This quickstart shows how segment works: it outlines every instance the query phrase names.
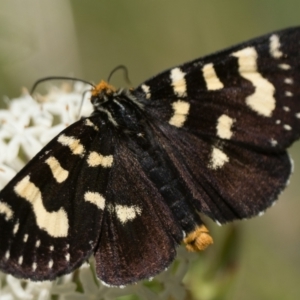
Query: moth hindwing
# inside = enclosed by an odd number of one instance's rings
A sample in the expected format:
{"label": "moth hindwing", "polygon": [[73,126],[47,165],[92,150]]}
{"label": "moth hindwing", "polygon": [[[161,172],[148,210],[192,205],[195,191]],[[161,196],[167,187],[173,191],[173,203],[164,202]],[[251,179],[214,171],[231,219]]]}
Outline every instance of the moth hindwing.
{"label": "moth hindwing", "polygon": [[287,184],[291,171],[291,162],[286,150],[299,137],[300,125],[300,27],[276,32],[168,70],[148,80],[134,90],[116,89],[103,81],[93,88],[91,100],[94,110],[91,116],[81,119],[64,130],[47,145],[14,177],[0,193],[0,269],[15,276],[35,280],[53,279],[77,268],[91,255],[95,255],[97,276],[105,283],[118,286],[133,283],[139,280],[152,277],[168,267],[176,255],[176,248],[183,240],[188,249],[194,251],[201,250],[213,242],[199,215],[200,211],[220,224],[261,214],[272,205]]}

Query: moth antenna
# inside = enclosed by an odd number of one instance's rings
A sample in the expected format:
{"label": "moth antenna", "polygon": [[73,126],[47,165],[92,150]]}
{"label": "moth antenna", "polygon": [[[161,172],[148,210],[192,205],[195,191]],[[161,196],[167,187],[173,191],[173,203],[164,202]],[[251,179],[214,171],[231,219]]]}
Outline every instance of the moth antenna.
{"label": "moth antenna", "polygon": [[84,83],[89,85],[95,88],[95,85],[90,82],[83,79],[76,78],[64,76],[49,76],[40,79],[35,82],[30,92],[30,95],[32,95],[35,90],[37,86],[43,82],[53,80],[65,80],[76,81]]}
{"label": "moth antenna", "polygon": [[119,70],[123,70],[124,72],[124,78],[126,82],[130,87],[132,84],[129,78],[128,71],[127,67],[123,65],[118,65],[120,66],[115,67],[111,72],[108,77],[107,82],[109,83],[111,78],[114,74],[115,72]]}
{"label": "moth antenna", "polygon": [[82,94],[82,96],[78,112],[77,119],[78,120],[80,119],[80,115],[84,100],[85,96],[87,92],[90,92],[90,90],[85,90]]}

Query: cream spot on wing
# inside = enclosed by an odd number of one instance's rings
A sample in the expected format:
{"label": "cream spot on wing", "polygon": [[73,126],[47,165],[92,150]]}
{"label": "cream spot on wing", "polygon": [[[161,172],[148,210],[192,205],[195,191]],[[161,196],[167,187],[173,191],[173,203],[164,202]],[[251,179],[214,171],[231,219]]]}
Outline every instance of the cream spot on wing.
{"label": "cream spot on wing", "polygon": [[135,219],[138,215],[141,215],[142,209],[139,207],[135,205],[130,206],[124,205],[116,205],[115,207],[115,211],[117,215],[117,217],[120,221],[123,225],[124,224]]}
{"label": "cream spot on wing", "polygon": [[286,124],[283,125],[283,126],[285,130],[290,131],[292,128],[290,125]]}
{"label": "cream spot on wing", "polygon": [[70,136],[66,136],[65,134],[61,134],[58,138],[58,142],[65,146],[68,146],[73,154],[76,155],[83,157],[83,156],[85,152],[84,146],[80,143],[80,140]]}
{"label": "cream spot on wing", "polygon": [[295,115],[297,119],[298,117],[300,120],[300,113],[296,113]]}
{"label": "cream spot on wing", "polygon": [[271,117],[272,113],[275,108],[275,100],[274,95],[275,89],[272,83],[266,79],[258,72],[257,65],[257,53],[254,47],[248,47],[244,49],[231,54],[238,58],[239,70],[240,75],[251,82],[255,89],[254,93],[246,98],[246,104],[253,110],[260,115]]}
{"label": "cream spot on wing", "polygon": [[54,250],[54,246],[52,245],[49,247],[50,251],[53,251]]}
{"label": "cream spot on wing", "polygon": [[285,78],[284,81],[286,84],[292,85],[294,82],[292,78]]}
{"label": "cream spot on wing", "polygon": [[53,266],[53,262],[54,263],[52,259],[48,262],[48,267],[50,270]]}
{"label": "cream spot on wing", "polygon": [[19,222],[16,222],[15,226],[14,224],[13,233],[14,235],[18,232],[19,228]]}
{"label": "cream spot on wing", "polygon": [[66,261],[68,261],[69,263],[70,259],[70,254],[68,252],[65,256]]}
{"label": "cream spot on wing", "polygon": [[26,176],[20,181],[15,185],[14,190],[16,194],[26,200],[32,205],[33,211],[35,215],[37,224],[39,228],[46,231],[50,236],[55,237],[66,237],[68,233],[69,224],[67,215],[64,209],[60,208],[57,212],[48,212],[45,208],[43,204],[42,196],[40,190],[36,187],[34,183],[30,182],[30,177]]}
{"label": "cream spot on wing", "polygon": [[172,103],[172,107],[174,111],[174,113],[170,120],[169,119],[169,124],[174,126],[177,127],[182,127],[187,118],[189,112],[190,106],[191,105],[187,102],[180,100],[177,101]]}
{"label": "cream spot on wing", "polygon": [[85,125],[88,126],[92,127],[93,128],[97,131],[99,131],[98,125],[97,127],[92,121],[91,123],[90,119],[86,119],[85,121]]}
{"label": "cream spot on wing", "polygon": [[275,147],[278,143],[276,140],[272,138],[270,141],[272,146]]}
{"label": "cream spot on wing", "polygon": [[204,79],[208,90],[216,90],[221,89],[225,86],[223,84],[218,77],[215,71],[214,67],[212,63],[210,63],[205,65],[204,65],[202,69]]}
{"label": "cream spot on wing", "polygon": [[90,167],[96,167],[101,166],[105,168],[111,167],[113,163],[113,156],[111,155],[104,156],[99,153],[93,151],[92,153],[91,151],[88,157],[87,162]]}
{"label": "cream spot on wing", "polygon": [[13,217],[13,211],[11,207],[7,204],[3,202],[0,201],[0,214],[4,215],[5,220],[8,221],[12,219]]}
{"label": "cream spot on wing", "polygon": [[269,50],[272,57],[276,59],[281,58],[283,54],[281,50],[280,51],[281,44],[279,38],[279,36],[275,34],[273,34],[270,38]]}
{"label": "cream spot on wing", "polygon": [[85,201],[87,201],[97,206],[99,209],[104,210],[105,206],[105,199],[101,194],[96,192],[91,192],[89,191],[85,193],[84,196]]}
{"label": "cream spot on wing", "polygon": [[281,123],[281,120],[276,120],[276,122],[275,122],[277,125]]}
{"label": "cream spot on wing", "polygon": [[10,252],[8,251],[6,251],[5,256],[6,259],[9,259],[10,255]]}
{"label": "cream spot on wing", "polygon": [[21,265],[22,265],[23,261],[23,256],[20,256],[18,260],[18,264]]}
{"label": "cream spot on wing", "polygon": [[151,95],[150,91],[150,87],[144,84],[141,86],[141,87],[143,91],[144,91],[146,95],[146,99],[150,99]]}
{"label": "cream spot on wing", "polygon": [[180,68],[175,68],[171,70],[171,72],[170,76],[172,83],[170,84],[172,84],[174,91],[174,92],[177,96],[182,97],[186,96],[186,82],[185,77],[186,73],[182,72]]}
{"label": "cream spot on wing", "polygon": [[37,248],[39,248],[41,242],[39,241],[41,240],[37,240],[35,246]]}
{"label": "cream spot on wing", "polygon": [[287,64],[279,64],[278,67],[283,70],[287,70],[291,69],[291,66]]}
{"label": "cream spot on wing", "polygon": [[289,91],[285,91],[285,96],[290,97],[294,96],[293,95],[293,93]]}
{"label": "cream spot on wing", "polygon": [[231,130],[234,120],[225,114],[224,114],[220,116],[217,121],[217,134],[220,138],[225,139],[229,139],[232,137],[233,133]]}
{"label": "cream spot on wing", "polygon": [[283,109],[284,111],[289,112],[290,110],[291,109],[287,106],[284,106]]}
{"label": "cream spot on wing", "polygon": [[59,162],[55,157],[51,156],[44,162],[49,166],[53,176],[58,183],[62,183],[63,182],[68,178],[69,172],[63,168],[62,167]]}
{"label": "cream spot on wing", "polygon": [[35,261],[32,265],[32,269],[34,272],[37,268],[37,263]]}
{"label": "cream spot on wing", "polygon": [[224,166],[225,163],[229,162],[229,158],[228,157],[224,152],[219,149],[215,147],[213,147],[209,167],[210,168],[215,170],[220,168]]}
{"label": "cream spot on wing", "polygon": [[25,234],[23,238],[23,242],[26,243],[28,239],[28,234]]}

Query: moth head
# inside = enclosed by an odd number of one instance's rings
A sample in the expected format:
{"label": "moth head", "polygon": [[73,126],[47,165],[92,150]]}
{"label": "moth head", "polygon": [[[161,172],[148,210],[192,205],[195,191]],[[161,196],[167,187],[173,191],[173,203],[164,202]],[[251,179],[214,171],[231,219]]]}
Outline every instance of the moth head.
{"label": "moth head", "polygon": [[91,100],[92,104],[95,105],[98,101],[98,103],[102,103],[107,101],[114,95],[116,91],[115,87],[102,80],[102,81],[93,88],[91,92],[92,93]]}

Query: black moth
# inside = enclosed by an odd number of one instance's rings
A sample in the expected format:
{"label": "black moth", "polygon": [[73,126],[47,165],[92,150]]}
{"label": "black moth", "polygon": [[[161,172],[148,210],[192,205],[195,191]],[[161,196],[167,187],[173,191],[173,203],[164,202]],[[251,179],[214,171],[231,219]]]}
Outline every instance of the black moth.
{"label": "black moth", "polygon": [[260,214],[274,202],[287,183],[292,169],[292,164],[286,150],[300,135],[300,27],[276,32],[168,70],[148,80],[134,90],[116,89],[103,81],[92,90],[91,100],[95,110],[90,117],[81,119],[64,130],[33,158],[0,193],[0,269],[17,277],[39,280],[53,279],[76,269],[91,255],[95,255],[97,276],[105,283],[115,286],[125,285],[156,275],[170,265],[176,254],[176,248],[183,240],[189,250],[201,250],[213,242],[199,216],[199,211],[221,224],[238,219],[244,219]]}

